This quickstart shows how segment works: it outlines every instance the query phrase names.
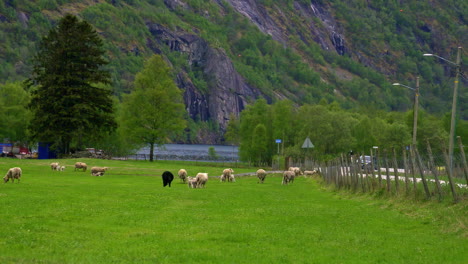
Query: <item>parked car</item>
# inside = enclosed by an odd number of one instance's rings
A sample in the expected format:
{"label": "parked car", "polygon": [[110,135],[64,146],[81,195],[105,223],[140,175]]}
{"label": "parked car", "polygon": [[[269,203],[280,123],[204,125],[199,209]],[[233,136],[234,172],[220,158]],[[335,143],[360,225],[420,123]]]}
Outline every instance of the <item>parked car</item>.
{"label": "parked car", "polygon": [[375,157],[374,156],[373,161],[372,163],[371,161],[371,157],[369,156],[360,156],[361,168],[364,170],[369,170],[371,167],[373,162],[374,167],[374,170],[378,170],[377,161]]}

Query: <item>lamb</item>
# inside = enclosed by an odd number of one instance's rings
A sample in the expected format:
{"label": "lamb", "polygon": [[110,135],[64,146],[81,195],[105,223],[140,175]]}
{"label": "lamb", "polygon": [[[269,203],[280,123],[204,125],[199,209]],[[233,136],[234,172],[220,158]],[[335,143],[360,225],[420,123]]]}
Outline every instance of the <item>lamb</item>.
{"label": "lamb", "polygon": [[14,180],[17,179],[19,184],[20,180],[21,177],[22,173],[22,172],[21,168],[17,167],[13,167],[15,168],[10,168],[3,179],[4,179],[4,183],[8,182],[10,178],[12,181],[13,184],[14,182]]}
{"label": "lamb", "polygon": [[179,177],[182,181],[184,184],[186,181],[187,175],[187,171],[185,169],[181,169],[178,171],[178,175]]}
{"label": "lamb", "polygon": [[225,169],[224,168],[222,176],[220,177],[221,181],[235,182],[235,178],[233,173],[234,173],[233,169],[229,168]]}
{"label": "lamb", "polygon": [[295,176],[295,172],[293,171],[291,171],[287,170],[289,171],[284,171],[283,173],[283,177],[282,184],[285,185],[285,184],[288,185],[289,183],[293,183],[294,181]]}
{"label": "lamb", "polygon": [[104,172],[97,172],[95,173],[91,173],[93,177],[94,176],[103,176],[104,174]]}
{"label": "lamb", "polygon": [[75,165],[75,171],[81,169],[85,172],[87,169],[87,164],[82,162],[76,162]]}
{"label": "lamb", "polygon": [[197,187],[198,188],[205,187],[206,183],[208,180],[208,173],[198,173],[195,178],[196,179]]}
{"label": "lamb", "polygon": [[165,171],[165,173],[164,171],[162,175],[163,183],[163,187],[167,186],[167,184],[170,188],[171,186],[171,182],[173,181],[174,177],[174,175],[170,172],[169,171]]}
{"label": "lamb", "polygon": [[267,174],[265,170],[261,169],[257,170],[256,174],[259,180],[258,183],[264,183],[265,178]]}
{"label": "lamb", "polygon": [[99,176],[105,175],[104,174],[108,169],[108,167],[92,167],[91,170],[91,174],[93,175],[99,172],[102,172],[102,175]]}
{"label": "lamb", "polygon": [[54,162],[50,164],[51,169],[54,170],[58,170],[59,167],[59,163],[58,162]]}
{"label": "lamb", "polygon": [[188,187],[191,188],[197,188],[197,182],[196,178],[194,178],[189,176],[187,177]]}
{"label": "lamb", "polygon": [[59,171],[64,171],[65,170],[65,166],[58,166],[57,169]]}

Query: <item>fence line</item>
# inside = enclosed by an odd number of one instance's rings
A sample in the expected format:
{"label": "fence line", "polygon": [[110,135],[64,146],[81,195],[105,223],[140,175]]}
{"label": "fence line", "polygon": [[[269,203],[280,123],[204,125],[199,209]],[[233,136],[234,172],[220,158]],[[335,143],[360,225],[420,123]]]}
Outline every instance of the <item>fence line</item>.
{"label": "fence line", "polygon": [[454,156],[453,163],[453,170],[448,170],[450,162],[444,145],[442,151],[434,154],[428,141],[427,144],[427,154],[422,155],[414,145],[409,149],[403,148],[399,150],[394,148],[390,149],[384,149],[379,151],[371,149],[369,153],[370,162],[366,162],[365,153],[361,153],[353,155],[346,153],[331,161],[319,163],[312,160],[298,161],[292,161],[288,165],[300,167],[305,170],[316,169],[320,170],[324,183],[333,186],[337,189],[349,190],[355,192],[384,192],[390,195],[415,195],[416,198],[421,197],[426,200],[434,198],[442,200],[450,196],[455,203],[462,199],[468,199],[468,169],[463,146],[459,138],[460,153]]}

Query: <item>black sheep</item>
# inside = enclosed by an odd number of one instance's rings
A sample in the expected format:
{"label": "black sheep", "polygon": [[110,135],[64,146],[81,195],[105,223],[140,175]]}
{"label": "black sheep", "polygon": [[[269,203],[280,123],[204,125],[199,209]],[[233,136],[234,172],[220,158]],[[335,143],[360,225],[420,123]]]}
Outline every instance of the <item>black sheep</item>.
{"label": "black sheep", "polygon": [[171,172],[167,171],[165,171],[162,175],[163,182],[163,186],[164,188],[167,184],[170,188],[171,185],[172,180],[173,182],[174,176]]}

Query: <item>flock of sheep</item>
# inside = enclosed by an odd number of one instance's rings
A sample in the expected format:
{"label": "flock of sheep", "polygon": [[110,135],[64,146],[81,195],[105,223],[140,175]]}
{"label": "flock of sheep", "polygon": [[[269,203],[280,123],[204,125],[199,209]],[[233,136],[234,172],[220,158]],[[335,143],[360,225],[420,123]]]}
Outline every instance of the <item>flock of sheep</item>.
{"label": "flock of sheep", "polygon": [[[187,183],[189,188],[204,188],[208,180],[208,173],[199,173],[194,177],[188,176],[186,169],[180,169],[178,172],[178,176],[183,183]],[[294,182],[295,177],[301,175],[310,176],[316,174],[318,170],[308,171],[301,171],[299,167],[290,167],[288,170],[283,172],[282,184],[286,185]],[[3,179],[5,183],[11,179],[13,183],[16,178],[19,182],[23,171],[19,167],[9,168],[7,173]],[[235,182],[234,170],[231,167],[223,170],[220,180],[222,182]],[[162,175],[163,182],[163,186],[170,186],[174,177],[172,173],[166,170]],[[108,167],[91,167],[91,176],[103,176],[108,169]],[[256,174],[259,183],[263,183],[267,175],[266,171],[262,169],[257,169]],[[87,169],[87,164],[82,162],[76,162],[74,166],[75,171],[81,171],[85,172]],[[51,169],[57,171],[65,171],[65,166],[61,165],[57,162],[54,162],[50,164]]]}
{"label": "flock of sheep", "polygon": [[[92,167],[91,170],[91,175],[94,176],[103,176],[104,174],[108,169],[108,167]],[[76,162],[74,166],[74,170],[77,171],[81,170],[81,171],[85,172],[87,169],[87,164],[83,162]],[[63,171],[65,170],[65,166],[61,166],[58,162],[54,162],[50,164],[51,169],[54,170],[59,171]]]}
{"label": "flock of sheep", "polygon": [[[184,169],[180,169],[178,172],[178,176],[183,183],[187,183],[189,188],[204,188],[208,179],[208,173],[198,173],[195,177],[187,176],[187,171]],[[294,182],[294,178],[300,175],[304,175],[309,176],[316,174],[317,170],[310,171],[306,171],[302,172],[299,167],[290,167],[288,170],[283,172],[283,177],[282,184],[285,185]],[[220,177],[220,182],[235,182],[234,170],[232,168],[224,169],[222,174]],[[258,179],[258,183],[263,183],[268,173],[263,169],[259,169],[255,172]],[[170,177],[171,182],[173,178],[172,173],[167,171],[162,174],[163,182],[163,186],[169,185],[166,183]],[[168,172],[172,176],[168,177]],[[169,186],[170,188],[170,182]]]}

